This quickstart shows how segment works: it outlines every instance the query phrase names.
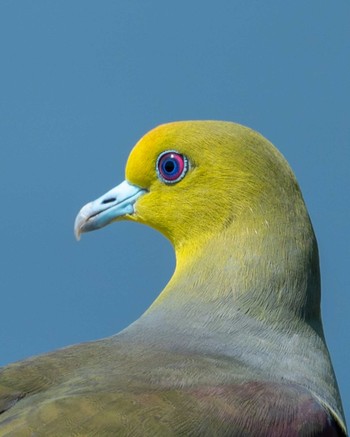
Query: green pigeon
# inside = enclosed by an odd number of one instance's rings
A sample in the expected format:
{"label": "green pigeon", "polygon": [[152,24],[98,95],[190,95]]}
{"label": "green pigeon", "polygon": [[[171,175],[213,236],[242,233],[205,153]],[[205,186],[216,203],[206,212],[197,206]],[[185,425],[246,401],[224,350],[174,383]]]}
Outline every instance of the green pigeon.
{"label": "green pigeon", "polygon": [[127,163],[125,181],[81,209],[76,219],[75,230],[77,236],[119,220],[131,220],[149,225],[164,234],[173,245],[176,253],[176,269],[168,284],[148,310],[130,326],[114,336],[93,342],[76,345],[9,365],[0,371],[0,436],[33,437],[98,436],[164,437],[171,436],[345,436],[347,432],[338,387],[325,341],[320,312],[320,279],[317,243],[299,187],[287,162],[270,142],[253,130],[231,122],[211,121],[186,121],[161,125],[148,133],[134,146]]}

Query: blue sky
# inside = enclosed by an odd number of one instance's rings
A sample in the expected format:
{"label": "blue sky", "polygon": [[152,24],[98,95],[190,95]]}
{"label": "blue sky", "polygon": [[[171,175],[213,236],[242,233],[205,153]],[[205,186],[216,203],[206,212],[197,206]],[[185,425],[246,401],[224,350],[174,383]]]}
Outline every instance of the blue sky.
{"label": "blue sky", "polygon": [[70,344],[105,337],[117,332],[137,318],[155,298],[171,276],[174,266],[174,256],[169,243],[152,229],[132,223],[118,223],[101,231],[84,236],[79,244],[73,238],[73,221],[80,207],[123,180],[125,162],[132,146],[146,131],[163,122],[186,119],[219,119],[236,121],[258,130],[275,144],[288,159],[298,178],[317,234],[321,257],[323,299],[322,308],[326,336],[341,390],[344,406],[350,423],[350,380],[347,367],[350,361],[349,226],[350,219],[349,184],[350,144],[350,3],[346,1],[324,2],[317,0],[286,2],[274,0],[199,2],[180,0],[174,3],[151,0],[147,1],[35,0],[1,0],[0,5],[0,184],[2,212],[0,256],[1,268],[0,365]]}

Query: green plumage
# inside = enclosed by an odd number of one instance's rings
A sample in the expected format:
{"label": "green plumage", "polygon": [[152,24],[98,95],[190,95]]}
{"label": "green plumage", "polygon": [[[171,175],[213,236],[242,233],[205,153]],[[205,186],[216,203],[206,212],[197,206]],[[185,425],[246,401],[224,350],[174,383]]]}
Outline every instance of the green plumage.
{"label": "green plumage", "polygon": [[[236,124],[221,122],[180,122],[161,126],[147,134],[132,151],[126,169],[126,182],[82,209],[76,221],[76,235],[98,228],[118,219],[128,219],[148,224],[160,230],[175,246],[177,261],[176,271],[161,295],[143,316],[121,333],[104,340],[70,347],[5,367],[0,373],[0,436],[275,436],[347,435],[338,389],[323,334],[320,312],[320,288],[317,244],[299,188],[288,165],[274,147],[257,133]],[[183,179],[174,184],[163,183],[156,171],[157,157],[166,150],[173,150],[189,159],[189,168]]]}

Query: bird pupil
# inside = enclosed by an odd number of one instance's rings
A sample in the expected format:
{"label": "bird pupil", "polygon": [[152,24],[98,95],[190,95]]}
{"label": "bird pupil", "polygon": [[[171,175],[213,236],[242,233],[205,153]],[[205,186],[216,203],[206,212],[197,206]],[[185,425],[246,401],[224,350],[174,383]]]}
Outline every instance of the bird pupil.
{"label": "bird pupil", "polygon": [[170,173],[174,171],[175,166],[174,162],[169,160],[169,161],[166,162],[164,166],[166,172]]}

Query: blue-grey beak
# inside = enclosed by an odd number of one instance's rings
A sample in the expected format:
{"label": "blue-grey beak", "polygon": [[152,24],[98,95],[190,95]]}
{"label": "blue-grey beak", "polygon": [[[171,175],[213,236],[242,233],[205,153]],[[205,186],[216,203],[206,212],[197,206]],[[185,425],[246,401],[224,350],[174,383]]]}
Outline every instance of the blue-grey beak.
{"label": "blue-grey beak", "polygon": [[81,233],[92,231],[103,227],[114,221],[127,215],[132,215],[135,211],[134,206],[137,199],[141,196],[146,193],[146,190],[131,184],[125,180],[120,184],[103,195],[99,198],[85,205],[79,212],[75,220],[74,231],[77,240],[79,240]]}

